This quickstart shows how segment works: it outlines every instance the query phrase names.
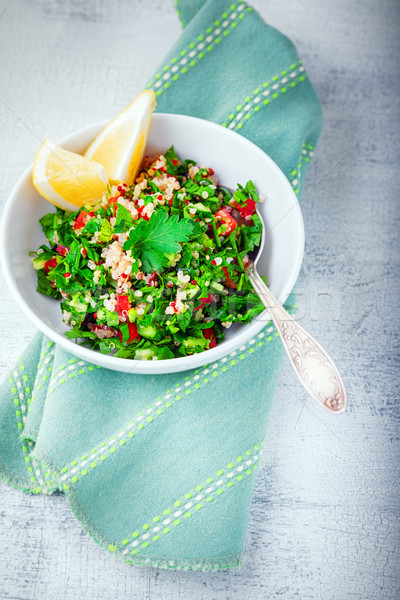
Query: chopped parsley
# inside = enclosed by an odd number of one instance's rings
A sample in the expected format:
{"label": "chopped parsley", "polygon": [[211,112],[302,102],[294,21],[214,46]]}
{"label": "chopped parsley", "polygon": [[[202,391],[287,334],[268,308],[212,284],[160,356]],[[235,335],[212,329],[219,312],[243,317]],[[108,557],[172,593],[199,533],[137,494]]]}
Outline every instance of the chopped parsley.
{"label": "chopped parsley", "polygon": [[177,213],[171,216],[164,210],[159,210],[153,212],[148,222],[143,219],[138,222],[137,226],[130,229],[129,238],[123,245],[123,250],[131,250],[134,255],[141,260],[144,272],[159,271],[163,271],[168,264],[167,253],[177,253],[181,251],[181,243],[187,241],[194,228],[194,224],[190,219],[186,218],[179,220]]}
{"label": "chopped parsley", "polygon": [[249,322],[265,308],[247,278],[245,270],[250,260],[248,254],[261,243],[262,223],[255,210],[259,197],[253,182],[238,185],[233,193],[219,185],[212,169],[198,166],[190,159],[180,161],[172,147],[163,155],[145,158],[136,184],[114,186],[94,205],[87,205],[72,213],[59,209],[42,217],[39,221],[48,242],[31,254],[38,279],[37,291],[60,301],[63,321],[71,327],[65,335],[81,344],[118,357],[140,360],[164,360],[205,351],[223,341],[226,328],[236,324]]}

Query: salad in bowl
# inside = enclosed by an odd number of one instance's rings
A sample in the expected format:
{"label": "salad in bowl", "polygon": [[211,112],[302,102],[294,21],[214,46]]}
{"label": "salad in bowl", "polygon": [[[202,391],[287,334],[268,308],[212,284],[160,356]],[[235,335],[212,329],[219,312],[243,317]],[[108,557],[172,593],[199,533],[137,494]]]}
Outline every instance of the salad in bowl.
{"label": "salad in bowl", "polygon": [[59,145],[45,140],[35,160],[12,190],[1,221],[0,249],[5,280],[23,311],[46,336],[70,353],[93,364],[118,371],[147,374],[162,374],[192,369],[230,355],[232,359],[245,343],[256,343],[270,317],[247,280],[246,269],[251,253],[258,249],[258,270],[267,279],[270,289],[282,303],[287,298],[297,278],[304,252],[304,231],[300,208],[290,183],[270,157],[243,136],[214,123],[185,115],[153,113],[154,99],[151,91],[142,94],[111,122],[91,125],[62,140]]}
{"label": "salad in bowl", "polygon": [[63,321],[71,327],[65,335],[93,349],[122,358],[138,360],[162,360],[194,354],[214,347],[224,339],[224,332],[235,323],[247,323],[265,309],[246,277],[245,269],[250,260],[247,254],[261,243],[262,223],[255,210],[259,197],[253,183],[249,180],[245,186],[239,185],[233,194],[221,186],[212,168],[198,165],[191,159],[180,160],[171,146],[164,154],[145,158],[133,185],[121,184],[112,186],[94,203],[86,205],[74,212],[59,209],[41,217],[40,223],[47,241],[31,254],[38,279],[37,291],[60,301]]}

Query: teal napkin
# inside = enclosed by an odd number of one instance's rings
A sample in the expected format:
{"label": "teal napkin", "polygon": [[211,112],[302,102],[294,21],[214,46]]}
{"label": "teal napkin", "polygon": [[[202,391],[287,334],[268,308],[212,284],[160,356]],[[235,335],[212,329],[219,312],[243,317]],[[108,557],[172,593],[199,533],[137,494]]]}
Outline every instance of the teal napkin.
{"label": "teal napkin", "polygon": [[[0,389],[0,473],[4,482],[26,492],[47,494],[62,489],[81,526],[103,547],[129,563],[166,568],[204,570],[220,569],[240,565],[254,484],[266,434],[267,421],[283,351],[273,325],[269,322],[261,333],[229,355],[208,366],[188,372],[157,376],[118,373],[94,366],[67,353],[44,336],[38,333],[8,376]],[[299,195],[308,163],[320,132],[322,117],[319,103],[292,42],[266,23],[244,2],[229,3],[225,0],[181,0],[176,4],[185,30],[148,86],[156,91],[159,111],[182,113],[209,119],[241,133],[261,147],[278,163]]]}

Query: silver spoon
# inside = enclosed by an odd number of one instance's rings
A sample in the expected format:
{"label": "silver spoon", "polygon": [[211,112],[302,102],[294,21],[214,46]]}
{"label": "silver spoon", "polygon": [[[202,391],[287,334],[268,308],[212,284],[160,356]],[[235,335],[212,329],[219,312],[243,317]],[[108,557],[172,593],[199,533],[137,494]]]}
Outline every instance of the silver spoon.
{"label": "silver spoon", "polygon": [[[246,271],[247,277],[266,308],[279,334],[285,350],[298,377],[305,388],[314,399],[330,411],[334,413],[339,413],[345,409],[347,402],[346,393],[342,379],[333,361],[317,341],[296,321],[290,316],[261,279],[256,269],[257,263],[260,257],[263,244],[263,239],[253,263]],[[262,216],[256,211],[262,221],[264,233],[266,228]]]}

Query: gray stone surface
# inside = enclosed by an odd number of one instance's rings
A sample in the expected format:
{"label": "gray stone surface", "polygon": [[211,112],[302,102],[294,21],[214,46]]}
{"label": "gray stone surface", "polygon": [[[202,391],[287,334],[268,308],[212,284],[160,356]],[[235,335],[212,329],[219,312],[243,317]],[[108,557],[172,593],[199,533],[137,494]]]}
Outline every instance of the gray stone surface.
{"label": "gray stone surface", "polygon": [[[393,600],[400,597],[399,556],[399,418],[399,267],[398,232],[400,223],[398,190],[400,87],[399,71],[399,5],[397,0],[339,0],[331,3],[311,0],[252,1],[267,21],[293,38],[323,104],[326,124],[307,181],[302,203],[306,229],[306,253],[298,285],[300,317],[337,360],[349,391],[350,405],[346,414],[333,418],[310,401],[286,364],[270,420],[269,437],[256,487],[248,531],[244,562],[241,570],[212,574],[167,572],[122,565],[85,535],[61,496],[29,497],[0,483],[0,600],[86,599],[97,600],[139,598],[145,600],[231,600],[275,598],[321,600]],[[0,113],[2,135],[0,148],[1,204],[21,172],[32,159],[42,138],[57,139],[93,121],[114,115],[139,92],[181,30],[171,2],[135,0],[35,0],[0,1],[1,80]],[[34,328],[15,306],[0,275],[1,371],[4,375],[33,334]]]}

